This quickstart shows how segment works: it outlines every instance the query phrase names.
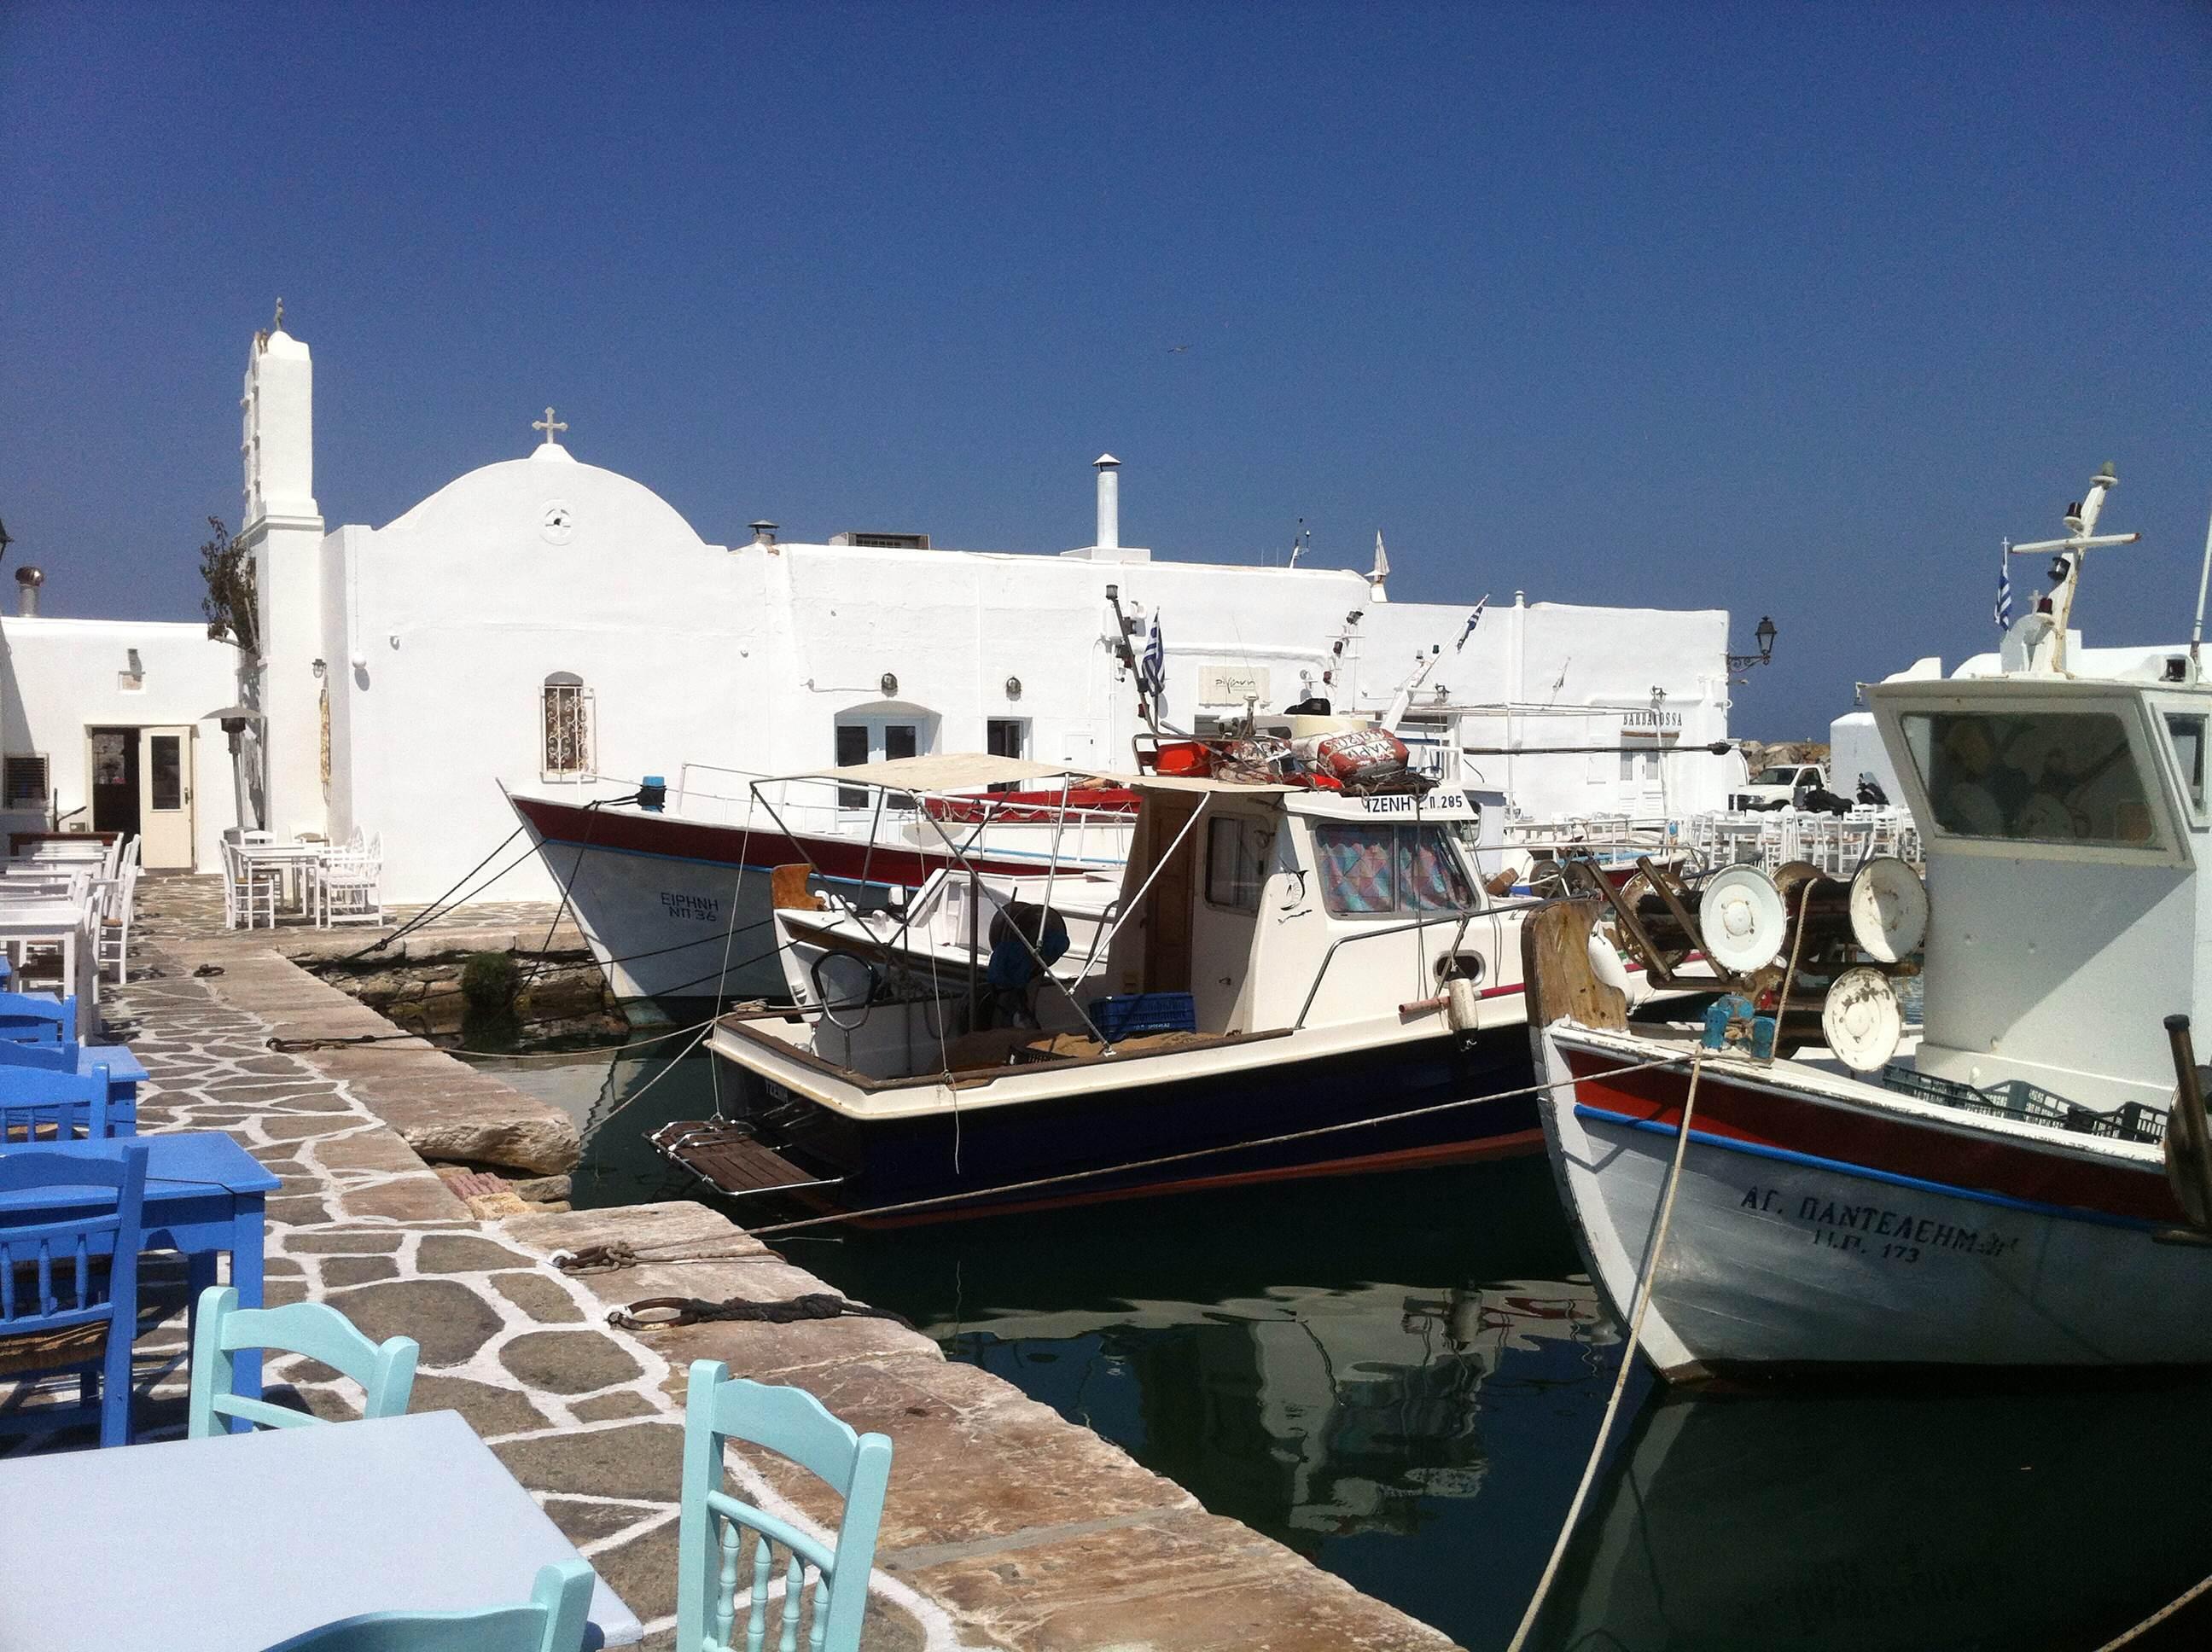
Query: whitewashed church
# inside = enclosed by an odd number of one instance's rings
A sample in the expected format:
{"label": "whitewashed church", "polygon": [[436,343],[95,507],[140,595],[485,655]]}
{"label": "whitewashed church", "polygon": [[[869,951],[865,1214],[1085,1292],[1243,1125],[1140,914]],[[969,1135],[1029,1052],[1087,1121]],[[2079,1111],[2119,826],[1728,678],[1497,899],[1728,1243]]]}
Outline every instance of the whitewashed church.
{"label": "whitewashed church", "polygon": [[[1140,722],[1121,647],[1125,624],[1162,639],[1167,720],[1191,729],[1320,696],[1342,710],[1381,709],[1421,670],[1404,730],[1415,744],[1474,750],[1465,763],[1537,817],[1619,811],[1649,817],[1717,806],[1742,774],[1738,759],[1691,752],[1728,732],[1727,614],[1525,603],[1504,567],[1462,566],[1464,599],[1448,604],[1390,603],[1381,544],[1371,572],[1170,561],[1121,543],[1118,460],[1096,461],[1096,542],[1055,554],[940,550],[919,523],[789,543],[765,521],[735,545],[712,544],[646,485],[574,458],[550,409],[517,458],[466,472],[386,525],[326,528],[315,501],[311,352],[281,326],[254,336],[243,390],[244,528],[258,582],[260,656],[250,659],[197,624],[15,616],[0,620],[0,715],[7,829],[139,831],[148,868],[216,868],[222,832],[241,823],[343,838],[357,825],[382,837],[387,902],[434,897],[515,829],[501,787],[610,796],[651,774],[777,774],[905,752],[976,750],[1124,769]],[[491,894],[514,899],[553,893],[539,862],[526,856]],[[240,705],[255,714],[236,742],[210,714]],[[1567,756],[1492,757],[1498,747],[1601,747]],[[1470,633],[1477,598],[1498,593]]]}

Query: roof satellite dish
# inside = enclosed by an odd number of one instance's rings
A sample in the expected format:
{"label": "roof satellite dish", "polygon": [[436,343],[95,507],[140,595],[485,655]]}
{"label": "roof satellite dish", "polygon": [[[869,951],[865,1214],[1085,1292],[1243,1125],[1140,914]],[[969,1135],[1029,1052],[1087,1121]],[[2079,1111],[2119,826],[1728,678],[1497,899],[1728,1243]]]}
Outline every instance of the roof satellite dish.
{"label": "roof satellite dish", "polygon": [[1747,974],[1764,968],[1778,957],[1786,935],[1787,916],[1781,896],[1772,881],[1757,866],[1741,865],[1727,867],[1705,884],[1700,894],[1698,919],[1706,952],[1717,963],[1735,974]]}
{"label": "roof satellite dish", "polygon": [[1924,884],[1911,865],[1896,857],[1878,857],[1865,863],[1851,880],[1847,907],[1853,938],[1861,951],[1872,959],[1887,963],[1899,963],[1919,950],[1925,938],[1930,908]]}
{"label": "roof satellite dish", "polygon": [[1903,1032],[1904,1014],[1890,978],[1873,969],[1860,965],[1837,975],[1824,1001],[1820,1017],[1824,1040],[1831,1052],[1852,1071],[1867,1073],[1880,1069],[1894,1055]]}

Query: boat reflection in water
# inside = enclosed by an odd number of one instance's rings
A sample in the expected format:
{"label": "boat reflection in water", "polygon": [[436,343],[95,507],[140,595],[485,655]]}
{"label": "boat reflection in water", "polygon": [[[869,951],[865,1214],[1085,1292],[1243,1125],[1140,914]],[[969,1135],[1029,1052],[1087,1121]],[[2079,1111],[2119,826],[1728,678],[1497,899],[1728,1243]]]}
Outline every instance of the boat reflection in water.
{"label": "boat reflection in water", "polygon": [[[1536,1645],[1586,1652],[1692,1652],[1697,1649],[2085,1649],[2095,1647],[2173,1599],[2212,1569],[2212,1388],[2200,1382],[2166,1386],[1847,1396],[1831,1392],[1759,1397],[1655,1395],[1637,1418],[1623,1458],[1600,1484],[1569,1556]],[[2187,1613],[2136,1648],[2203,1646],[2208,1624]]]}
{"label": "boat reflection in water", "polygon": [[1213,1511],[1231,1515],[1311,1555],[1319,1538],[1419,1532],[1427,1499],[1474,1497],[1488,1469],[1480,1398],[1485,1382],[1516,1362],[1538,1365],[1548,1343],[1566,1345],[1578,1368],[1588,1369],[1575,1351],[1612,1344],[1615,1334],[1587,1285],[1532,1282],[1436,1291],[1379,1284],[1334,1291],[1296,1289],[1212,1303],[1194,1315],[1192,1303],[1137,1303],[1119,1313],[991,1315],[988,1329],[921,1327],[957,1354],[1013,1381],[1037,1398],[1120,1440],[1151,1465],[1187,1484]]}
{"label": "boat reflection in water", "polygon": [[[870,1234],[822,1230],[776,1241],[793,1260],[852,1297],[901,1312],[947,1348],[1103,1435],[1199,1497],[1473,1648],[1504,1647],[1537,1580],[1583,1467],[1617,1368],[1620,1334],[1585,1281],[1546,1164],[1522,1161],[1118,1204]],[[1849,1648],[1851,1652],[2081,1652],[2162,1606],[2212,1566],[2212,1384],[1855,1394],[1830,1388],[1772,1397],[1666,1396],[1639,1370],[1621,1430],[1534,1641],[1553,1652],[1690,1652],[1690,1649]],[[679,1043],[622,1058],[501,1065],[501,1073],[611,1127],[592,1135],[574,1185],[579,1204],[604,1206],[699,1194],[641,1139],[663,1117],[697,1116],[714,1102],[709,1063],[693,1056],[623,1113]],[[2212,1629],[2185,1617],[2130,1652],[2212,1645]],[[767,1219],[758,1208],[726,1206],[739,1221]]]}

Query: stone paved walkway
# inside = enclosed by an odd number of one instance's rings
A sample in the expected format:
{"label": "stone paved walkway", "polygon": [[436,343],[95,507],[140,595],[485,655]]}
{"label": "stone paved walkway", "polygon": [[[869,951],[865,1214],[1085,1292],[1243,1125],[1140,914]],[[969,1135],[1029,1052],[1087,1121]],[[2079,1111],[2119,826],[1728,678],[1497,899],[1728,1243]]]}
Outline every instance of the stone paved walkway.
{"label": "stone paved walkway", "polygon": [[[219,876],[156,874],[141,880],[135,908],[135,933],[150,940],[182,939],[248,947],[272,945],[288,956],[339,957],[369,946],[416,924],[428,908],[420,903],[390,906],[383,926],[350,924],[320,931],[296,914],[287,914],[276,929],[227,932],[222,928],[223,902]],[[572,919],[550,901],[477,902],[449,908],[410,930],[411,950],[404,941],[384,951],[394,958],[423,951],[495,945],[502,949],[569,951],[584,944]]]}
{"label": "stone paved walkway", "polygon": [[[607,1326],[607,1309],[660,1295],[771,1303],[829,1288],[715,1213],[691,1202],[483,1220],[392,1127],[419,1085],[499,1086],[422,1045],[272,1050],[270,1040],[390,1025],[270,951],[266,931],[258,949],[226,936],[165,939],[144,951],[154,975],[116,993],[108,1008],[149,1069],[142,1127],[228,1130],[282,1178],[269,1203],[269,1297],[329,1301],[374,1338],[404,1333],[422,1345],[414,1405],[459,1410],[641,1618],[654,1648],[672,1642],[684,1377],[692,1358],[721,1358],[738,1374],[805,1387],[854,1427],[890,1434],[896,1449],[864,1643],[871,1650],[978,1647],[1217,1652],[1250,1648],[1431,1652],[1449,1642],[1235,1521],[1207,1514],[1184,1491],[1099,1438],[896,1323],[869,1317],[786,1325],[718,1321],[635,1335]],[[818,1532],[837,1512],[827,1489],[780,1459],[732,1455],[739,1494]],[[155,1429],[181,1427],[182,1320],[177,1313],[138,1345]],[[267,1373],[320,1415],[352,1412],[351,1389],[307,1362],[275,1358]],[[649,1260],[621,1271],[573,1276],[551,1264],[556,1253],[618,1240]],[[216,956],[221,974],[191,973]]]}

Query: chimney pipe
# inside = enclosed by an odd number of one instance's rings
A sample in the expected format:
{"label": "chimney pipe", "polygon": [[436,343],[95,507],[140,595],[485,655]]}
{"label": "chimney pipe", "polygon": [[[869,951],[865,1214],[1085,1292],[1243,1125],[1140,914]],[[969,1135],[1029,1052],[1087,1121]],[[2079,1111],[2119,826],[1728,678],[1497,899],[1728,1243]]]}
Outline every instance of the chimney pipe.
{"label": "chimney pipe", "polygon": [[774,546],[776,543],[776,535],[779,524],[763,519],[755,521],[750,525],[754,533],[754,543],[764,546]]}
{"label": "chimney pipe", "polygon": [[27,617],[38,616],[39,610],[39,591],[46,578],[42,569],[28,565],[18,568],[14,576],[19,587],[18,604],[18,616]]}
{"label": "chimney pipe", "polygon": [[1110,453],[1105,453],[1093,462],[1097,472],[1097,517],[1095,544],[1098,549],[1115,550],[1120,547],[1118,517],[1118,471],[1121,462]]}

